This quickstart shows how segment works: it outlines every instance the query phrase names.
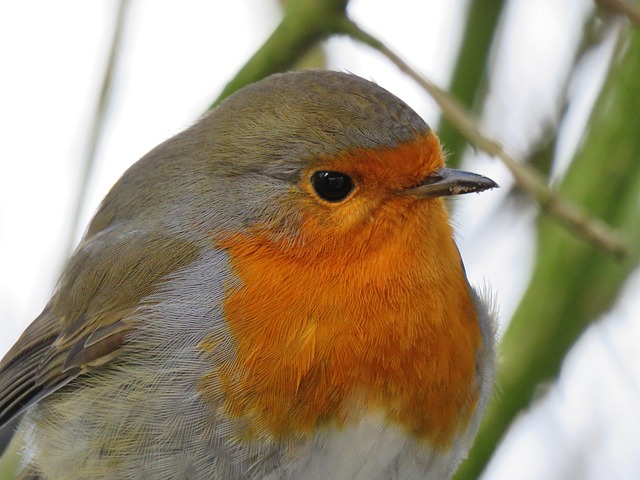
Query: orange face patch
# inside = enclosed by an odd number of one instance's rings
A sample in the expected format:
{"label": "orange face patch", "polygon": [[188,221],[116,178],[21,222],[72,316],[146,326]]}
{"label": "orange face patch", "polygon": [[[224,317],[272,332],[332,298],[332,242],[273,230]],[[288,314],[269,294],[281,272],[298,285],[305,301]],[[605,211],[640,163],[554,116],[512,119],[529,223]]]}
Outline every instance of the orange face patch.
{"label": "orange face patch", "polygon": [[[211,377],[200,384],[205,398],[222,398],[228,415],[247,422],[247,435],[304,436],[324,425],[344,426],[368,411],[384,411],[390,422],[406,429],[408,433],[443,448],[449,445],[457,432],[467,424],[478,397],[478,386],[475,382],[475,357],[481,341],[475,307],[471,299],[443,202],[439,199],[419,199],[401,192],[443,165],[436,137],[431,133],[416,142],[388,151],[355,151],[310,167],[342,171],[354,177],[356,191],[341,204],[328,205],[315,198],[309,183],[304,179],[301,188],[310,194],[304,202],[298,239],[275,239],[264,234],[264,226],[255,232],[231,235],[216,244],[228,252],[232,269],[239,282],[229,286],[224,301],[224,316],[237,348],[237,356],[220,361]],[[201,348],[213,356],[217,346],[213,339],[206,339]]]}
{"label": "orange face patch", "polygon": [[[305,212],[305,223],[308,230],[324,229],[324,234],[320,232],[312,233],[313,239],[306,244],[313,248],[312,244],[320,247],[324,240],[334,240],[346,234],[348,243],[360,239],[366,240],[369,228],[376,230],[378,236],[385,234],[395,235],[395,231],[402,227],[406,217],[411,216],[418,203],[413,199],[407,198],[405,190],[421,182],[426,176],[444,165],[438,140],[434,133],[430,132],[415,141],[392,148],[347,152],[335,158],[319,158],[302,173],[301,188],[308,196],[300,201]],[[342,202],[335,204],[322,201],[315,192],[310,180],[313,173],[320,170],[338,171],[348,175],[353,179],[355,187],[349,198]],[[377,217],[384,216],[385,220],[378,222]],[[305,231],[300,231],[300,237],[304,237]],[[304,224],[300,230],[306,229]]]}

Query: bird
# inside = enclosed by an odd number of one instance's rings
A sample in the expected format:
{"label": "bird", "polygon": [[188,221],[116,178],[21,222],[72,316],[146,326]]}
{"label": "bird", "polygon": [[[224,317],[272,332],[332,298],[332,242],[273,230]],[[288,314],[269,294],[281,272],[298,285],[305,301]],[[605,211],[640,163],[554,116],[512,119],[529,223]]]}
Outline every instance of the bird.
{"label": "bird", "polygon": [[375,83],[346,72],[311,70],[275,74],[239,90],[198,121],[150,151],[124,173],[104,199],[62,273],[49,302],[0,362],[0,424],[5,445],[13,436],[22,446],[23,478],[44,479],[406,480],[450,478],[469,450],[493,388],[496,315],[490,301],[470,285],[453,234],[445,197],[497,188],[496,182],[479,174],[448,168],[437,135],[405,102]]}

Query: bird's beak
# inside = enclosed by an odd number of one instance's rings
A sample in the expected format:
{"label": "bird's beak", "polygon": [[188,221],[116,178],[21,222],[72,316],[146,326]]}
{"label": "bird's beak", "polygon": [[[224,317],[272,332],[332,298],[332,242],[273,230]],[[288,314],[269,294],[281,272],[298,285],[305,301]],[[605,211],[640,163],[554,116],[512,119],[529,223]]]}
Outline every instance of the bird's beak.
{"label": "bird's beak", "polygon": [[406,193],[426,198],[457,195],[482,191],[499,187],[497,183],[490,179],[481,175],[465,171],[442,167],[429,175],[419,184],[406,190]]}

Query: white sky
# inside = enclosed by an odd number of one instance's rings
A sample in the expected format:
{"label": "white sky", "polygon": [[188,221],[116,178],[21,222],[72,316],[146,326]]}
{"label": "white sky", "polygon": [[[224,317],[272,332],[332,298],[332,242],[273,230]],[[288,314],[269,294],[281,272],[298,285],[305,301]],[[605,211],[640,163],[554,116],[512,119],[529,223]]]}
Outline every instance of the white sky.
{"label": "white sky", "polygon": [[[55,2],[30,0],[0,3],[0,227],[0,357],[45,305],[61,267],[82,154],[105,59],[116,2],[112,0],[62,0]],[[140,0],[132,5],[109,118],[81,225],[85,226],[98,203],[125,169],[155,145],[186,127],[207,107],[224,85],[278,23],[279,11],[266,0],[244,0],[235,2]],[[640,413],[640,364],[637,353],[640,274],[629,283],[620,304],[580,340],[563,369],[562,378],[511,431],[486,479],[640,479]],[[482,124],[512,151],[522,154],[543,121],[552,117],[559,84],[576,43],[580,18],[590,6],[589,0],[513,0],[506,23],[504,48],[496,57],[496,77]],[[506,206],[494,215],[506,191],[459,198],[455,221],[460,246],[472,283],[491,283],[505,323],[513,312],[527,283],[534,256],[532,223],[534,212]],[[352,0],[352,17],[381,37],[438,84],[446,86],[459,40],[461,11],[466,0],[396,0],[392,2]],[[439,115],[432,101],[377,54],[344,38],[329,41],[330,65],[374,79],[413,106],[433,126]],[[593,92],[607,56],[606,46],[586,67],[589,74],[575,84],[576,126],[589,109],[588,94]],[[505,186],[511,182],[507,171],[495,161],[469,154],[467,168],[489,175]],[[578,139],[575,125],[563,136],[561,165],[565,165]]]}

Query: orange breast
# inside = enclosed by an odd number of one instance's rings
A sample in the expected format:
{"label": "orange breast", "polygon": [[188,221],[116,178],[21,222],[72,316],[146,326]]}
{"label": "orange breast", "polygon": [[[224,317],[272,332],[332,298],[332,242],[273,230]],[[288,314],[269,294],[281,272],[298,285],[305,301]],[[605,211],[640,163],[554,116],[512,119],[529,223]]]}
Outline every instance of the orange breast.
{"label": "orange breast", "polygon": [[[217,246],[227,249],[236,281],[228,286],[224,301],[224,316],[238,352],[233,358],[218,356],[215,371],[200,386],[206,398],[224,398],[227,414],[246,421],[249,435],[308,435],[318,426],[342,426],[358,420],[360,413],[384,411],[389,421],[433,445],[445,448],[468,422],[480,391],[475,379],[475,360],[481,341],[475,306],[471,299],[442,200],[421,200],[407,196],[394,196],[377,210],[378,214],[349,241],[327,239],[326,230],[312,214],[303,220],[298,241],[275,240],[257,232],[229,236]],[[212,356],[218,345],[211,337],[201,347]]]}

